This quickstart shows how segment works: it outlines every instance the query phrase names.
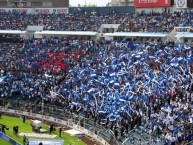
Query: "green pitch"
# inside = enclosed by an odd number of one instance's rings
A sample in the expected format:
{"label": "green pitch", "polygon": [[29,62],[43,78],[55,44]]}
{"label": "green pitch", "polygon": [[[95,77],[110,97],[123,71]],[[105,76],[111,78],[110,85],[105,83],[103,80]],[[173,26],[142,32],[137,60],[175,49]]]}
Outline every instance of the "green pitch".
{"label": "green pitch", "polygon": [[[6,130],[6,135],[7,135],[22,144],[23,144],[23,137],[21,136],[17,136],[13,134],[13,126],[19,126],[19,132],[18,134],[22,132],[26,132],[30,133],[32,132],[32,128],[30,124],[30,120],[26,120],[25,124],[21,118],[17,117],[2,116],[2,118],[0,118],[0,123],[5,124],[9,129],[10,130]],[[62,131],[62,137],[59,137],[59,130],[57,129],[51,133],[57,135],[57,137],[53,139],[57,139],[64,140],[64,145],[70,145],[68,144],[75,145],[87,145],[79,139],[67,133],[63,133]],[[1,139],[0,140],[0,145],[11,145],[5,141]],[[42,128],[48,130],[49,130],[49,126],[45,124],[43,124]],[[29,137],[27,138],[31,138],[33,137]]]}
{"label": "green pitch", "polygon": [[10,143],[0,138],[0,145],[12,145]]}

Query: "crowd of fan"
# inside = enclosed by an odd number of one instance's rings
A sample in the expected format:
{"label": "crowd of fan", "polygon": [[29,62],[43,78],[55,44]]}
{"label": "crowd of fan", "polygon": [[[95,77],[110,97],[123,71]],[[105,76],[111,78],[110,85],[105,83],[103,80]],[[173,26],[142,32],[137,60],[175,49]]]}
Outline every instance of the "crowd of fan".
{"label": "crowd of fan", "polygon": [[[181,45],[175,46],[171,45],[151,44],[148,43],[144,44],[133,43],[129,45],[119,45],[113,42],[107,45],[102,43],[91,41],[87,38],[76,41],[77,37],[71,38],[53,38],[33,39],[25,40],[20,43],[0,43],[0,86],[0,96],[3,98],[18,98],[32,101],[44,98],[46,98],[52,102],[57,102],[61,106],[74,112],[84,114],[86,118],[94,118],[95,122],[105,126],[110,126],[117,136],[116,128],[121,128],[121,136],[137,126],[141,126],[144,120],[149,127],[151,132],[158,134],[159,136],[163,135],[163,139],[165,143],[180,143],[192,140],[193,136],[192,128],[193,116],[193,48],[187,45]],[[44,30],[70,30],[97,31],[102,23],[122,23],[119,29],[121,31],[129,31],[168,32],[172,30],[174,26],[191,26],[192,11],[171,13],[166,11],[162,13],[151,13],[146,14],[142,12],[137,14],[129,14],[126,19],[116,14],[107,15],[107,16],[97,14],[71,15],[47,14],[35,15],[12,13],[13,14],[3,13],[0,14],[0,29],[16,29],[25,30],[28,25],[44,25]]]}
{"label": "crowd of fan", "polygon": [[[107,15],[97,13],[93,13],[75,14],[38,14],[34,15],[30,14],[14,12],[0,12],[0,30],[26,30],[28,25],[33,25],[44,26],[44,30],[67,31],[99,31],[100,26],[103,24],[120,24],[118,31],[125,32],[170,32],[174,27],[181,26],[193,26],[193,14],[192,10],[170,12],[169,9],[164,9],[163,12],[156,12],[154,11],[146,13],[145,11],[133,13],[121,14],[114,12]],[[104,32],[113,32],[113,29],[108,29]]]}
{"label": "crowd of fan", "polygon": [[34,15],[30,14],[13,12],[14,13],[4,12],[0,12],[0,29],[3,30],[26,30],[27,26],[29,25],[33,25],[44,26],[44,30],[65,31],[98,31],[98,30],[102,24],[119,24],[122,19],[123,21],[124,15],[111,14],[107,15],[86,13],[84,14],[65,14],[67,15],[61,14],[42,14]]}
{"label": "crowd of fan", "polygon": [[65,38],[59,39],[53,38],[51,39],[39,39],[27,40],[23,43],[4,43],[0,44],[1,48],[0,52],[1,64],[1,77],[6,76],[6,85],[2,85],[0,89],[0,93],[1,97],[14,96],[15,94],[22,93],[23,98],[35,100],[35,99],[45,95],[46,87],[56,83],[64,78],[68,71],[68,68],[74,66],[79,59],[84,56],[88,48],[93,45],[90,41],[86,41],[82,40],[78,47],[71,39],[63,39]]}
{"label": "crowd of fan", "polygon": [[[1,81],[0,96],[6,98],[20,96],[20,99],[33,100],[41,100],[41,96],[47,98],[53,102],[57,102],[62,106],[74,112],[83,113],[87,118],[93,117],[95,122],[115,130],[116,135],[116,128],[121,127],[121,135],[128,131],[136,126],[140,126],[142,121],[145,120],[152,131],[161,134],[165,134],[165,141],[175,142],[190,141],[192,138],[192,130],[193,108],[192,104],[193,100],[193,77],[192,79],[193,67],[192,48],[189,46],[169,46],[142,44],[133,43],[129,48],[112,43],[108,45],[96,43],[92,41],[81,41],[76,45],[73,40],[61,38],[52,38],[48,39],[39,39],[27,40],[23,43],[13,44],[1,44],[1,77],[6,77],[5,81]],[[59,70],[55,71],[56,67]]]}
{"label": "crowd of fan", "polygon": [[164,12],[157,12],[151,11],[153,12],[147,12],[143,11],[138,13],[128,15],[126,20],[125,20],[123,24],[122,22],[119,28],[119,31],[126,32],[168,32],[172,31],[174,27],[179,27],[192,26],[193,22],[192,17],[193,19],[193,12],[192,10],[182,11],[178,11],[170,12],[170,11],[166,9],[162,11]]}

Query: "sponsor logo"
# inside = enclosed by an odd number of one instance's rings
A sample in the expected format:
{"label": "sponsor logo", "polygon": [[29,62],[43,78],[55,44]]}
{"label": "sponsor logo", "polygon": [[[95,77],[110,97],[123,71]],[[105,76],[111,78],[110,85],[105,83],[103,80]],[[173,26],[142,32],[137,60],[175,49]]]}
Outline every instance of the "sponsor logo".
{"label": "sponsor logo", "polygon": [[155,0],[139,0],[139,3],[157,3],[159,1]]}
{"label": "sponsor logo", "polygon": [[13,9],[13,11],[20,12],[18,13],[28,12],[28,9]]}
{"label": "sponsor logo", "polygon": [[184,32],[189,32],[190,30],[190,28],[186,28],[180,27],[179,28],[175,28],[175,32],[177,33]]}
{"label": "sponsor logo", "polygon": [[184,7],[186,2],[186,0],[177,0],[177,3],[178,7]]}
{"label": "sponsor logo", "polygon": [[145,8],[150,7],[166,7],[171,6],[171,0],[134,0],[134,6],[137,7]]}
{"label": "sponsor logo", "polygon": [[67,13],[67,9],[56,9],[56,12],[60,14],[65,13]]}
{"label": "sponsor logo", "polygon": [[50,10],[48,9],[38,9],[38,11],[36,12],[41,13],[50,13]]}

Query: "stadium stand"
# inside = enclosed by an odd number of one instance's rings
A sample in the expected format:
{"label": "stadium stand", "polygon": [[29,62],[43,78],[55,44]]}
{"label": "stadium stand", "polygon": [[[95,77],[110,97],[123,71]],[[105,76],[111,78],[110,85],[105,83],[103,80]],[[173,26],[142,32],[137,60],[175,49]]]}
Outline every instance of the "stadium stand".
{"label": "stadium stand", "polygon": [[[24,39],[17,35],[2,36],[6,42],[0,44],[0,89],[1,105],[10,108],[16,108],[31,112],[40,112],[42,100],[44,100],[45,104],[44,112],[60,118],[72,118],[74,122],[80,123],[86,128],[95,132],[107,140],[110,144],[114,137],[119,143],[128,144],[179,144],[191,142],[193,138],[193,130],[192,126],[193,116],[193,50],[191,44],[180,44],[169,41],[154,41],[154,39],[149,39],[145,42],[137,41],[130,41],[133,45],[116,45],[117,40],[113,40],[107,45],[103,39],[92,40],[90,36],[74,36]],[[120,24],[118,32],[171,32],[177,26],[181,27],[186,26],[192,27],[192,20],[193,14],[191,10],[187,11],[171,12],[168,10],[161,13],[155,12],[146,13],[142,12],[130,13],[125,16],[119,13],[105,14],[93,14],[89,13],[79,14],[42,14],[34,15],[23,13],[12,13],[0,12],[0,30],[20,30],[25,31],[28,25],[44,25],[44,30],[73,31],[93,31],[98,32],[101,24]],[[106,29],[102,32],[113,32],[113,29]],[[80,118],[87,119],[83,123]],[[122,41],[124,38],[117,38]],[[75,43],[77,39],[79,43]]]}

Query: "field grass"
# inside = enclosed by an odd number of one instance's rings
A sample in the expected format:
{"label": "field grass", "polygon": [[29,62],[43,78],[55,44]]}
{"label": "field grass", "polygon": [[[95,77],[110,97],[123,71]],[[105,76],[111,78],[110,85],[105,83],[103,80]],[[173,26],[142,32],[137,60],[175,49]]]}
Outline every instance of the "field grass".
{"label": "field grass", "polygon": [[[22,144],[23,138],[22,136],[17,136],[13,134],[13,126],[19,126],[19,133],[24,132],[30,133],[32,132],[32,128],[30,124],[30,120],[26,120],[26,121],[27,122],[23,123],[22,119],[18,117],[2,116],[2,118],[0,118],[0,123],[5,124],[9,129],[10,130],[6,130],[6,135],[7,135],[12,138],[18,142]],[[79,139],[67,133],[62,133],[62,137],[59,137],[59,130],[57,129],[51,134],[55,134],[58,136],[54,139],[64,140],[64,145],[70,145],[68,144],[75,145],[87,145]],[[6,142],[7,141],[3,142],[4,140],[0,140],[0,145],[11,145],[6,143]],[[42,128],[48,130],[49,130],[49,126],[45,124],[43,124]],[[27,137],[30,138],[32,137]]]}
{"label": "field grass", "polygon": [[12,145],[10,143],[0,138],[0,145]]}

